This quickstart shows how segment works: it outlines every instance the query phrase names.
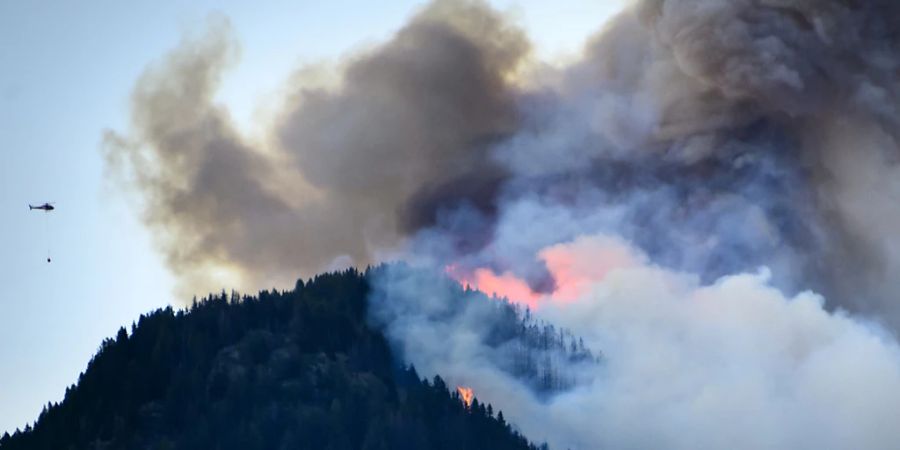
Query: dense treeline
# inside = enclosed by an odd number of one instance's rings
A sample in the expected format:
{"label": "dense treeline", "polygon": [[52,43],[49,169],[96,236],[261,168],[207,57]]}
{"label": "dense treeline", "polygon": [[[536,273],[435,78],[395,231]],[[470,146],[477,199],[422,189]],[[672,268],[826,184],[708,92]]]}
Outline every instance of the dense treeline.
{"label": "dense treeline", "polygon": [[0,438],[1,450],[40,449],[244,449],[535,449],[489,406],[474,402],[468,409],[438,376],[433,381],[421,380],[414,368],[397,364],[383,335],[366,321],[367,275],[351,270],[317,277],[288,292],[261,292],[256,298],[222,294],[194,303],[186,312],[166,308],[141,317],[129,332],[121,328],[115,338],[106,340],[61,403],[48,405],[33,426]]}

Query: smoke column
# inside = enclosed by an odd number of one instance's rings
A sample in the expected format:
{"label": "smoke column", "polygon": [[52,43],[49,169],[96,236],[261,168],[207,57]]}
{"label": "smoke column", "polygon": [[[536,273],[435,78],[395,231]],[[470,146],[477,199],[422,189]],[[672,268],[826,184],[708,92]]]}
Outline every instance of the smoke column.
{"label": "smoke column", "polygon": [[642,0],[633,3],[586,44],[581,59],[563,68],[546,67],[532,57],[527,36],[506,17],[477,1],[438,1],[421,10],[386,43],[340,62],[326,84],[298,75],[285,90],[283,112],[258,143],[240,135],[224,107],[212,101],[220,78],[238,53],[226,23],[214,23],[205,37],[187,41],[139,78],[132,97],[132,129],[107,133],[104,147],[111,172],[142,199],[144,219],[186,292],[219,287],[226,280],[246,288],[289,283],[294,277],[330,268],[403,259],[532,306],[537,314],[580,335],[606,356],[600,367],[578,375],[579,384],[550,398],[539,397],[484,358],[463,310],[453,329],[429,313],[442,288],[399,273],[381,279],[372,316],[421,373],[439,373],[500,407],[531,438],[559,448],[890,448],[900,441],[900,432],[888,422],[900,412],[900,304],[895,280],[900,279],[900,187],[898,135],[900,128],[900,4],[887,0]]}

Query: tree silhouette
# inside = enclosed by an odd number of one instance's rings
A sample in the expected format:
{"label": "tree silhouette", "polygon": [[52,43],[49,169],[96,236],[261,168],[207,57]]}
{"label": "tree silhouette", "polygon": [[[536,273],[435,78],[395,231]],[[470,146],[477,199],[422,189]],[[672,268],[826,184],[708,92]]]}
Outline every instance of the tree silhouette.
{"label": "tree silhouette", "polygon": [[398,363],[381,332],[367,324],[366,308],[369,291],[368,273],[349,270],[298,282],[292,292],[263,291],[254,297],[223,293],[194,302],[185,312],[169,307],[141,316],[129,334],[124,327],[101,345],[76,384],[67,389],[63,402],[47,405],[33,426],[0,438],[1,450],[134,449],[447,449],[537,449],[508,425],[500,411],[494,419],[491,405],[466,408],[439,376],[431,382],[421,379],[415,368]]}

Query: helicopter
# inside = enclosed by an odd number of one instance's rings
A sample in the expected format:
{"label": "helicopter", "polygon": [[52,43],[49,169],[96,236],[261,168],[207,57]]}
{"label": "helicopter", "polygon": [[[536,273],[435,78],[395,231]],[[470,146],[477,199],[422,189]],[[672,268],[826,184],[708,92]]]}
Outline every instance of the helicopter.
{"label": "helicopter", "polygon": [[[29,211],[34,210],[42,210],[47,213],[56,209],[53,205],[53,202],[48,202],[41,205],[36,206],[29,204]],[[46,258],[47,263],[51,263],[51,260],[49,248],[48,247],[47,260]]]}
{"label": "helicopter", "polygon": [[29,206],[29,210],[43,210],[47,212],[54,210],[55,208],[52,203],[45,203],[43,204],[38,206],[34,206],[30,204],[27,206]]}

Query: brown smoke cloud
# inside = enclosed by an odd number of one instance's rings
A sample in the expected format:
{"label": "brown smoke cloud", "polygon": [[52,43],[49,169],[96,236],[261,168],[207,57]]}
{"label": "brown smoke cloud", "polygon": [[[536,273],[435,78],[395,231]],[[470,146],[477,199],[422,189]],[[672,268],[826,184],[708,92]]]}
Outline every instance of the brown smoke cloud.
{"label": "brown smoke cloud", "polygon": [[[273,129],[272,148],[251,143],[237,131],[226,110],[212,100],[220,78],[237,51],[226,23],[215,23],[201,39],[187,40],[137,81],[132,100],[132,129],[127,136],[110,131],[105,138],[106,157],[113,172],[138,191],[144,201],[144,219],[155,233],[173,271],[183,280],[182,291],[194,292],[232,282],[249,288],[290,281],[337,264],[365,265],[374,261],[376,252],[398,246],[403,233],[433,222],[443,191],[461,183],[475,203],[495,188],[503,170],[485,160],[489,143],[515,130],[517,120],[511,81],[530,49],[524,34],[479,2],[436,2],[412,18],[389,42],[347,61],[335,88],[290,87],[284,115]],[[221,279],[222,269],[240,278]]]}

